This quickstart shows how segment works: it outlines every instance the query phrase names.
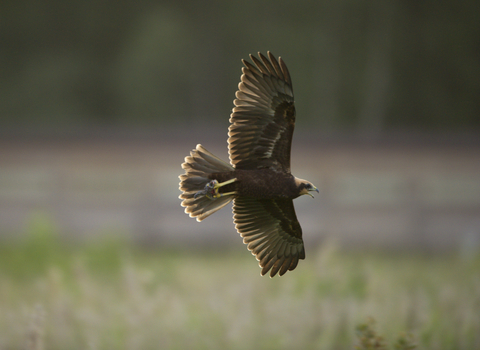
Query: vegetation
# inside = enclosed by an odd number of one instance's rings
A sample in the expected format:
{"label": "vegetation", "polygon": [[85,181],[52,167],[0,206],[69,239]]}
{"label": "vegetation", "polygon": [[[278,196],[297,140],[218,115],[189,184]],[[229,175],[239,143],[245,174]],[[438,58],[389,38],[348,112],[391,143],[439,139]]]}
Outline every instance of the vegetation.
{"label": "vegetation", "polygon": [[[377,334],[374,327],[375,321],[373,318],[369,317],[365,323],[359,324],[356,328],[356,332],[358,339],[358,344],[355,348],[358,350],[386,350],[387,347],[383,338]],[[410,334],[401,333],[394,345],[394,350],[412,350],[416,348],[416,346],[413,340],[413,336]]]}
{"label": "vegetation", "polygon": [[207,121],[223,121],[227,124],[240,71],[240,59],[251,53],[269,50],[285,59],[292,73],[301,123],[320,130],[357,130],[375,132],[391,129],[452,130],[478,130],[480,123],[479,85],[480,79],[478,1],[444,2],[430,1],[314,1],[310,0],[266,2],[248,0],[239,2],[215,0],[205,1],[98,1],[20,0],[3,2],[0,6],[0,31],[1,63],[0,104],[1,126],[52,129],[94,125],[163,127],[169,124],[204,126]]}
{"label": "vegetation", "polygon": [[49,223],[37,223],[24,242],[4,242],[0,247],[0,348],[59,349],[311,349],[386,349],[389,343],[392,349],[472,349],[480,348],[480,259],[463,260],[454,256],[427,256],[419,254],[394,254],[342,252],[336,249],[334,244],[325,244],[317,251],[311,249],[295,271],[273,279],[259,277],[259,269],[252,256],[245,251],[176,251],[158,248],[142,248],[117,239],[105,240],[77,246],[59,243]]}

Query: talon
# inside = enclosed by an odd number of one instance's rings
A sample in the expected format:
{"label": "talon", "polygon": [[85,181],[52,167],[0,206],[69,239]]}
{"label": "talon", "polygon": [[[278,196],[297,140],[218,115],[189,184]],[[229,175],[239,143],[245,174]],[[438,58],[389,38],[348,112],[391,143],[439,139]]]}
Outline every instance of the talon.
{"label": "talon", "polygon": [[206,197],[210,199],[218,198],[219,196],[218,188],[219,188],[217,180],[212,180],[211,182],[206,185],[204,190],[206,193]]}
{"label": "talon", "polygon": [[201,190],[194,194],[194,199],[196,199],[201,196],[204,196],[206,194],[205,190]]}
{"label": "talon", "polygon": [[205,196],[210,199],[213,199],[218,194],[218,190],[215,186],[219,183],[218,182],[217,180],[213,180],[211,181],[205,185],[204,189],[195,193],[194,197],[195,199],[199,197],[200,196]]}
{"label": "talon", "polygon": [[228,195],[236,194],[236,192],[223,193],[219,193],[219,188],[223,186],[227,185],[236,181],[236,178],[225,181],[225,182],[221,183],[218,183],[218,181],[214,179],[205,185],[204,189],[195,193],[194,197],[195,199],[200,196],[205,196],[210,199],[212,200],[223,196]]}

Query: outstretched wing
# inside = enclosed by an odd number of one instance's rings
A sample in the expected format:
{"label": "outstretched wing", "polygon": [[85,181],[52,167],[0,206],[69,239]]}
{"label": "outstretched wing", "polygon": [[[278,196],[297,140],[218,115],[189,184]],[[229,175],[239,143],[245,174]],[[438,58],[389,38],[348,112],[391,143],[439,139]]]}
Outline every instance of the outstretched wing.
{"label": "outstretched wing", "polygon": [[280,57],[278,62],[272,54],[268,51],[268,58],[259,53],[260,60],[251,55],[249,55],[255,66],[243,59],[243,64],[241,80],[234,102],[235,106],[231,115],[228,136],[230,163],[237,169],[273,168],[283,172],[290,173],[290,154],[292,137],[295,123],[295,110],[292,83],[287,67]]}
{"label": "outstretched wing", "polygon": [[288,270],[293,270],[297,265],[299,259],[305,259],[305,252],[302,237],[302,231],[296,216],[292,199],[257,199],[246,197],[236,197],[234,201],[233,211],[234,215],[234,222],[237,230],[243,238],[244,243],[247,244],[248,249],[255,255],[262,269],[261,274],[264,275],[270,270],[270,277],[274,277],[278,271],[281,277]]}

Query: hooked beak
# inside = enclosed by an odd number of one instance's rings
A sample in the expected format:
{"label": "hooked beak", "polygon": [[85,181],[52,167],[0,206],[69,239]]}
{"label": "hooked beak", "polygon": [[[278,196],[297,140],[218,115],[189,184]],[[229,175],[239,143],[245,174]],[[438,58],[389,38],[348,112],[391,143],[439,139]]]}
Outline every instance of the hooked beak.
{"label": "hooked beak", "polygon": [[310,193],[312,191],[317,191],[315,192],[319,193],[319,190],[315,187],[313,187],[313,188],[309,190],[309,192],[305,193],[308,195],[313,198],[315,197]]}

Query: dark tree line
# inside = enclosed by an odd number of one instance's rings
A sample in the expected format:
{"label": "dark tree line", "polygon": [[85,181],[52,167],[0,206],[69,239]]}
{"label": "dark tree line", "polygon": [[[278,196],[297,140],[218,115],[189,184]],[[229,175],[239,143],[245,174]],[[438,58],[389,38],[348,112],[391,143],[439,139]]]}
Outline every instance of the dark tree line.
{"label": "dark tree line", "polygon": [[0,124],[9,127],[41,127],[46,128],[101,125],[162,127],[179,123],[198,123],[227,119],[240,73],[240,60],[250,53],[271,51],[285,59],[293,77],[299,121],[326,130],[359,130],[372,134],[393,129],[419,130],[478,130],[480,126],[480,4],[475,0],[457,2],[425,0],[327,1],[195,1],[107,0],[63,1],[5,0],[0,5]]}

